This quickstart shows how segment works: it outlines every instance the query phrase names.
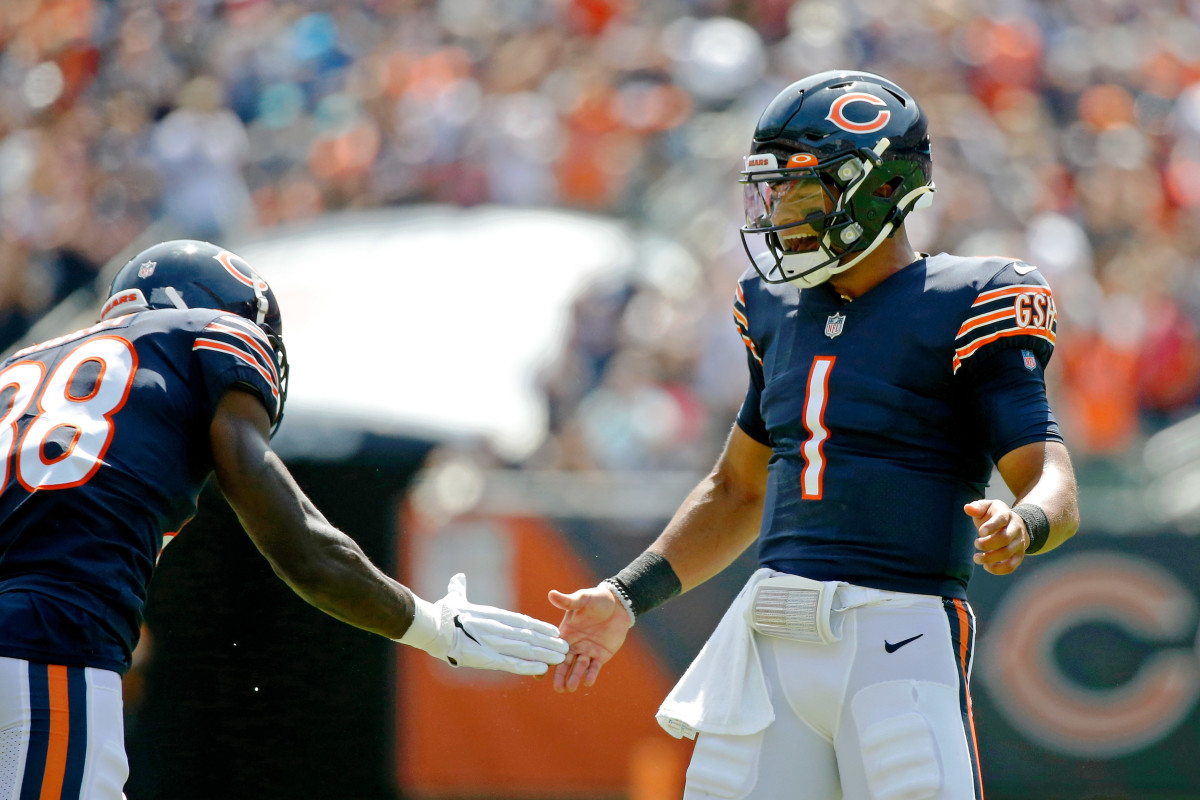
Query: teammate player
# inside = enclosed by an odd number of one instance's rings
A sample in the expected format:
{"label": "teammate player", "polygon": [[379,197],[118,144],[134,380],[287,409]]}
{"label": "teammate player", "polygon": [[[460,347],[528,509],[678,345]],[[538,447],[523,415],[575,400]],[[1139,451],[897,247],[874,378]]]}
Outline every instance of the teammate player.
{"label": "teammate player", "polygon": [[199,490],[212,472],[252,540],[282,579],[306,601],[340,620],[421,649],[453,665],[537,675],[563,660],[567,647],[550,624],[466,600],[465,575],[455,575],[445,598],[431,604],[377,570],[352,539],[331,526],[300,490],[268,443],[283,414],[288,372],[279,307],[268,284],[236,255],[205,242],[182,240],[155,245],[133,258],[116,276],[98,325],[23,349],[0,367],[0,798],[118,800],[128,772],[123,741],[121,681],[138,638],[147,585],[161,547],[195,514]]}
{"label": "teammate player", "polygon": [[[550,601],[566,612],[559,631],[572,650],[554,674],[557,691],[592,685],[638,616],[719,572],[757,539],[760,566],[657,714],[675,736],[698,736],[684,797],[911,800],[981,798],[982,790],[968,687],[975,622],[965,594],[974,563],[999,576],[1015,571],[1026,557],[1061,545],[1079,526],[1075,482],[1069,457],[1047,402],[1043,373],[1054,346],[1057,318],[1051,290],[1035,267],[1010,259],[916,254],[907,239],[904,217],[933,196],[926,118],[910,94],[885,78],[861,72],[824,72],[792,84],[769,104],[758,123],[742,177],[747,208],[742,238],[754,264],[737,286],[734,318],[747,350],[750,378],[746,397],[721,457],[649,549],[614,577],[569,595],[551,591]],[[1017,500],[1014,507],[984,495],[994,464]]]}

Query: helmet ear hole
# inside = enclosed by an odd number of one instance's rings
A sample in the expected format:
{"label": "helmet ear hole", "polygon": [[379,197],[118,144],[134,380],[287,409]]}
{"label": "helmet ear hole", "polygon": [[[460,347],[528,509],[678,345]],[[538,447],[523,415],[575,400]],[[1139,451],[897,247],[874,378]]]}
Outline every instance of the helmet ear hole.
{"label": "helmet ear hole", "polygon": [[905,179],[901,176],[895,176],[890,180],[882,184],[873,192],[873,196],[885,199],[891,197],[895,192],[903,183]]}

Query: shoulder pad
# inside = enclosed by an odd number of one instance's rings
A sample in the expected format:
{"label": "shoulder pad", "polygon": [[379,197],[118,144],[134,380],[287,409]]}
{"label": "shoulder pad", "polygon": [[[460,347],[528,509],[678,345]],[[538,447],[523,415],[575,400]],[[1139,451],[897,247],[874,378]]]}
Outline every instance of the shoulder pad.
{"label": "shoulder pad", "polygon": [[953,369],[956,373],[967,360],[986,348],[1016,346],[1028,347],[1042,355],[1043,362],[1048,361],[1056,340],[1057,310],[1051,289],[1036,267],[1017,261],[1008,261],[981,287],[956,335]]}

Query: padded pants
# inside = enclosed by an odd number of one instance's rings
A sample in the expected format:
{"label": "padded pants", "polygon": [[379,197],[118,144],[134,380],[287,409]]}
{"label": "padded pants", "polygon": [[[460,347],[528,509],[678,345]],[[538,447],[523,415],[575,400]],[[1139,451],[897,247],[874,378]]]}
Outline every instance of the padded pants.
{"label": "padded pants", "polygon": [[123,800],[122,788],[129,774],[123,739],[123,705],[120,676],[107,670],[39,664],[0,656],[0,800],[23,800],[27,798],[62,800]]}
{"label": "padded pants", "polygon": [[763,800],[962,800],[982,797],[968,687],[974,635],[974,617],[965,601],[926,596],[879,592],[887,600],[833,612],[842,639],[829,644],[814,644],[755,633],[776,720],[762,732],[747,737],[700,733],[688,771],[684,799]]}

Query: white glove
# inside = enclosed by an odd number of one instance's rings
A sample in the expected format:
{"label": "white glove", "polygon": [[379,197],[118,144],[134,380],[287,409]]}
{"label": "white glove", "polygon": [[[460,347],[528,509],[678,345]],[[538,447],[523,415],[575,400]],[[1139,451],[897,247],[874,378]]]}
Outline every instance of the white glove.
{"label": "white glove", "polygon": [[447,596],[432,604],[413,594],[416,610],[413,622],[407,632],[396,641],[422,649],[437,658],[457,667],[500,670],[520,675],[542,675],[548,671],[548,666],[562,663],[570,646],[559,637],[554,625],[521,614],[489,606],[475,605],[466,600],[466,574],[458,573],[450,579]]}

